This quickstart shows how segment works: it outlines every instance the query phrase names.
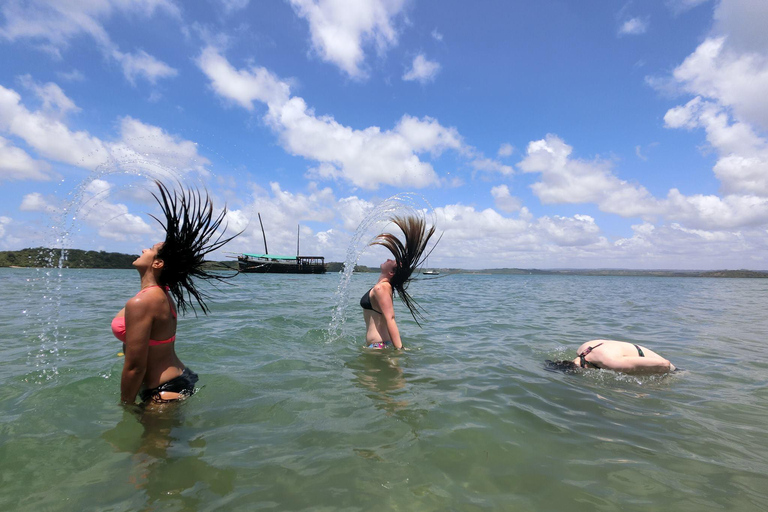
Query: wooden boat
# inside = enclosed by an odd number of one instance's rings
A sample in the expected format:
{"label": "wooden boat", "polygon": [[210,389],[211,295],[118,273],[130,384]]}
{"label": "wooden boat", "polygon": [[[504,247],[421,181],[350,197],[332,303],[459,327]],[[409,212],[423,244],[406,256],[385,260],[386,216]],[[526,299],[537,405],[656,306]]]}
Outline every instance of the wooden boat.
{"label": "wooden boat", "polygon": [[266,238],[261,218],[259,213],[259,219],[264,240],[265,250],[265,254],[257,254],[243,253],[237,256],[239,271],[245,273],[280,273],[303,274],[322,274],[326,273],[326,265],[322,256],[299,256],[299,235],[297,229],[297,256],[292,256],[270,255],[268,252]]}
{"label": "wooden boat", "polygon": [[282,273],[305,274],[322,274],[326,272],[326,267],[324,261],[324,257],[318,256],[283,256],[263,254],[251,254],[243,253],[237,257],[238,261],[239,271],[246,273]]}

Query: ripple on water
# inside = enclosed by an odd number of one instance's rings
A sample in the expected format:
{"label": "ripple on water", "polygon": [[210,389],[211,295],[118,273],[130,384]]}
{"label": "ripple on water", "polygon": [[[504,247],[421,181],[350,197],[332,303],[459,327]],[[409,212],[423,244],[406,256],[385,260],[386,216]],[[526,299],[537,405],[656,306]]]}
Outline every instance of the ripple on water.
{"label": "ripple on water", "polygon": [[[411,290],[428,312],[421,330],[398,304],[396,309],[407,352],[371,351],[362,349],[362,320],[353,305],[375,276],[352,275],[350,285],[350,308],[344,331],[329,341],[326,336],[338,277],[311,276],[283,281],[275,276],[237,276],[234,286],[215,291],[210,315],[180,319],[177,349],[182,360],[201,375],[198,394],[163,414],[136,416],[118,407],[121,362],[108,323],[132,291],[132,271],[64,272],[61,332],[68,337],[58,353],[46,360],[58,373],[43,380],[27,354],[39,350],[37,333],[9,302],[0,304],[0,472],[5,475],[0,501],[2,510],[81,509],[273,509],[532,510],[763,510],[768,502],[762,483],[768,468],[768,420],[763,333],[768,331],[764,286],[757,280],[717,280],[626,278],[574,278],[563,276],[451,276],[435,281],[414,281]],[[600,337],[643,341],[686,370],[670,376],[641,378],[597,370],[572,375],[545,371],[543,360],[569,358],[580,343]],[[23,289],[23,279],[0,268],[2,284]]]}

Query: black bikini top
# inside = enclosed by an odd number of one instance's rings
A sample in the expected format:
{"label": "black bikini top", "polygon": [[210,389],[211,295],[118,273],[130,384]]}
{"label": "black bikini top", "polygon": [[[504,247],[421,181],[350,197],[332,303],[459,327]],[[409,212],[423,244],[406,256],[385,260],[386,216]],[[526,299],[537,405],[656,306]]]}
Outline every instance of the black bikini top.
{"label": "black bikini top", "polygon": [[587,368],[587,364],[599,369],[601,368],[598,365],[585,359],[587,355],[595,349],[602,345],[604,343],[599,343],[593,347],[589,346],[583,353],[577,355],[580,359],[580,368]]}
{"label": "black bikini top", "polygon": [[377,313],[382,314],[381,312],[373,308],[370,298],[370,293],[372,288],[363,294],[360,300],[360,306],[364,309],[373,311]]}
{"label": "black bikini top", "polygon": [[[587,364],[591,365],[596,368],[601,369],[598,365],[585,359],[586,356],[595,349],[602,345],[604,343],[599,343],[593,347],[591,346],[586,349],[582,354],[576,354],[580,359],[580,366],[583,368],[587,368]],[[645,357],[641,347],[636,344],[632,344],[636,347],[639,357]]]}

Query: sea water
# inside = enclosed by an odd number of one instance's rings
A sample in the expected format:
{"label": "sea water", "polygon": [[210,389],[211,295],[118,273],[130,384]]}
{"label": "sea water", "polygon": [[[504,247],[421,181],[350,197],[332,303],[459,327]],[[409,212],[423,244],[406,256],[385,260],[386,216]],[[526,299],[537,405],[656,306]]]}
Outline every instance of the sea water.
{"label": "sea water", "polygon": [[[136,414],[119,406],[121,346],[110,334],[110,319],[139,288],[138,274],[131,270],[60,270],[55,310],[47,307],[34,284],[42,274],[32,269],[0,269],[0,510],[29,511],[240,510],[560,511],[643,511],[766,510],[768,462],[768,280],[631,277],[456,275],[413,281],[410,291],[428,313],[420,329],[396,300],[397,320],[407,352],[363,350],[363,317],[353,303],[377,280],[373,273],[351,276],[346,324],[341,336],[328,336],[340,275],[241,275],[213,290],[210,315],[180,317],[176,348],[181,360],[200,375],[198,394],[159,413]],[[596,369],[575,375],[545,371],[544,359],[574,358],[576,346],[593,338],[613,338],[645,344],[683,369],[664,377],[633,377]],[[41,348],[48,328],[57,330],[57,350]]]}

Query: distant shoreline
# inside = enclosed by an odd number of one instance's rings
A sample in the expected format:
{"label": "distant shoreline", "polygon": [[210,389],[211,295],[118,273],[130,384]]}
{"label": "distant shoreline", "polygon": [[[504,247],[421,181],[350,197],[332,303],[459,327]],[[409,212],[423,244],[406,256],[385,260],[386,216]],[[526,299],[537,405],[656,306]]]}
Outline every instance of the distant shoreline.
{"label": "distant shoreline", "polygon": [[[617,269],[521,269],[517,268],[469,269],[429,267],[430,269],[439,271],[441,276],[456,274],[475,275],[553,275],[576,276],[632,276],[655,277],[696,277],[719,278],[768,278],[768,271],[738,270],[659,270]],[[98,251],[86,251],[75,249],[68,249],[66,258],[63,262],[65,268],[108,269],[131,269],[136,255]],[[0,268],[51,268],[51,262],[58,262],[61,254],[59,249],[37,248],[28,248],[17,251],[0,251]],[[236,261],[208,262],[212,268],[228,269],[236,267]],[[329,274],[339,272],[343,269],[343,262],[328,262],[327,266]],[[357,265],[354,272],[367,273],[379,273],[379,268]]]}
{"label": "distant shoreline", "polygon": [[472,275],[552,275],[575,276],[590,276],[597,277],[601,276],[624,277],[696,277],[719,278],[768,278],[768,271],[734,270],[713,270],[709,271],[697,270],[690,271],[684,270],[646,270],[624,269],[554,269],[550,270],[542,269],[519,269],[513,268],[469,270],[465,269],[451,269],[433,268],[443,275],[457,274]]}

